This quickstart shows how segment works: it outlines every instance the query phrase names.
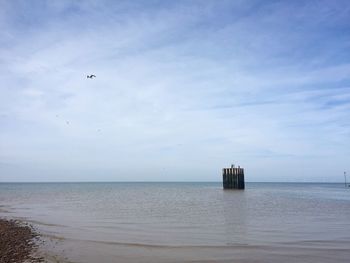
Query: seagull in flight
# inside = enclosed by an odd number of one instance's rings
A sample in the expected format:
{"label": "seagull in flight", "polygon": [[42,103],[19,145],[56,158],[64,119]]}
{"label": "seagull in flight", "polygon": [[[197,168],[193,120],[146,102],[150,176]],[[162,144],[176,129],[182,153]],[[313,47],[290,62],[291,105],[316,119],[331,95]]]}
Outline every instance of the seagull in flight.
{"label": "seagull in flight", "polygon": [[88,76],[86,77],[91,79],[95,77],[96,79],[96,76],[92,74],[93,75],[86,75]]}

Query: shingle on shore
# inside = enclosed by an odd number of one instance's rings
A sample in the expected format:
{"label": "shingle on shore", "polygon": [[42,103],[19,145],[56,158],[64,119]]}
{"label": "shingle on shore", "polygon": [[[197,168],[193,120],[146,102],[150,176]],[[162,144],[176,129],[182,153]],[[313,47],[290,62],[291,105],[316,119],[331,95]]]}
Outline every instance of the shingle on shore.
{"label": "shingle on shore", "polygon": [[40,262],[44,262],[43,258],[34,256],[33,255],[37,248],[36,239],[38,238],[38,234],[28,225],[16,220],[8,220],[0,218],[0,263],[13,263],[30,262],[35,263]]}

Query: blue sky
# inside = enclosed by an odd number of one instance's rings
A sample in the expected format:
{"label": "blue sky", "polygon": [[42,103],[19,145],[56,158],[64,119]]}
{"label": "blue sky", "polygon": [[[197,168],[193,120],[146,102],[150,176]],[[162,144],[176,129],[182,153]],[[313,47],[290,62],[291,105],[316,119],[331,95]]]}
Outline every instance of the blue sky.
{"label": "blue sky", "polygon": [[[245,167],[247,181],[342,181],[343,170],[350,170],[350,3],[345,1],[59,1],[1,1],[0,20],[0,181],[221,181],[221,167],[235,163]],[[94,74],[98,77],[91,80],[86,78],[86,74]]]}

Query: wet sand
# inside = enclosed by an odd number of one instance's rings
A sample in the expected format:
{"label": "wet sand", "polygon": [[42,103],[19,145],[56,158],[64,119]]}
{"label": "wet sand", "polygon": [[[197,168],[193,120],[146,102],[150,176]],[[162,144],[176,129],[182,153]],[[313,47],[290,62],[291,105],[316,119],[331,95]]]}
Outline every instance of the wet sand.
{"label": "wet sand", "polygon": [[31,226],[22,222],[16,220],[12,220],[0,219],[0,263],[9,263],[32,262],[30,263],[44,262],[43,258],[35,255],[38,247],[38,235]]}
{"label": "wet sand", "polygon": [[[107,263],[120,262],[136,263],[136,262],[159,263],[169,263],[182,262],[186,263],[195,262],[218,262],[222,263],[237,262],[259,262],[266,263],[283,261],[287,263],[304,262],[343,262],[349,255],[348,247],[350,243],[337,241],[329,242],[324,242],[282,243],[278,246],[237,244],[236,245],[216,246],[173,246],[161,245],[121,244],[113,242],[100,242],[65,238],[61,236],[54,236],[44,232],[40,237],[40,242],[37,232],[29,225],[19,220],[12,220],[0,219],[0,263],[11,263],[15,262],[34,263],[44,262],[51,263],[64,263],[79,262],[90,263],[103,262]],[[34,226],[40,228],[40,224],[38,221]],[[69,254],[69,260],[65,255]]]}

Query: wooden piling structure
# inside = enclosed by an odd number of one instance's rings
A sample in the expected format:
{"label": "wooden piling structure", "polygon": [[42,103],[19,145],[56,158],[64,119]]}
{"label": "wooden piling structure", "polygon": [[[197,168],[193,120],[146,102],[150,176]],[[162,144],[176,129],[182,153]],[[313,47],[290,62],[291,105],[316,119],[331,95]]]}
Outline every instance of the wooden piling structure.
{"label": "wooden piling structure", "polygon": [[237,168],[233,165],[232,164],[230,168],[224,168],[222,169],[223,179],[223,188],[226,189],[243,189],[245,188],[244,175],[244,169],[239,166]]}

